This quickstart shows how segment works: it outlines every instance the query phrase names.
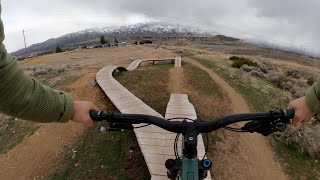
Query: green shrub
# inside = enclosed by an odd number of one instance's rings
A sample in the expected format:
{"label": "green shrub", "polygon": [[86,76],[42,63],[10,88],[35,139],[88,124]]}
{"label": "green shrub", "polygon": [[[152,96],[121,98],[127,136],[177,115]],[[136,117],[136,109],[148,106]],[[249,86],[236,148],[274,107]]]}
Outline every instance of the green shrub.
{"label": "green shrub", "polygon": [[63,52],[63,50],[58,46],[57,45],[55,52],[58,53]]}
{"label": "green shrub", "polygon": [[233,56],[228,59],[233,61],[232,67],[236,68],[240,68],[245,64],[249,66],[258,67],[258,64],[255,62],[247,58],[241,57]]}
{"label": "green shrub", "polygon": [[232,61],[233,61],[232,66],[232,67],[236,68],[240,68],[245,64],[249,66],[259,67],[257,66],[259,65],[255,62],[254,62],[250,59],[242,57],[234,56],[232,56],[228,59]]}
{"label": "green shrub", "polygon": [[312,77],[310,77],[309,79],[308,77],[307,84],[311,86],[316,82],[316,79]]}
{"label": "green shrub", "polygon": [[187,56],[191,56],[195,55],[195,52],[191,50],[187,49],[180,49],[176,51],[176,53],[183,57]]}
{"label": "green shrub", "polygon": [[296,79],[299,79],[300,78],[299,73],[297,70],[288,70],[286,73],[287,76],[290,76]]}
{"label": "green shrub", "polygon": [[233,61],[241,59],[241,57],[233,56],[228,59]]}
{"label": "green shrub", "polygon": [[101,45],[102,44],[106,44],[106,41],[103,35],[102,37],[101,35],[100,40]]}
{"label": "green shrub", "polygon": [[241,68],[245,63],[242,61],[234,61],[232,65],[232,67],[237,68]]}
{"label": "green shrub", "polygon": [[115,44],[118,44],[119,43],[116,37],[114,38]]}

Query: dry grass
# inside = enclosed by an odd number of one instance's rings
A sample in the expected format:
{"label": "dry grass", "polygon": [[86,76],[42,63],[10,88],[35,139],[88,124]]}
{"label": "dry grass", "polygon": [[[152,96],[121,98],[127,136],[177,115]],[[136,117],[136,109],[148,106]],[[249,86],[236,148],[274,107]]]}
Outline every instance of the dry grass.
{"label": "dry grass", "polygon": [[167,104],[169,100],[170,95],[168,81],[169,83],[169,75],[168,71],[174,65],[166,63],[159,63],[153,66],[143,66],[133,71],[126,72],[122,72],[115,74],[115,78],[123,85],[141,100],[161,114],[165,115]]}
{"label": "dry grass", "polygon": [[310,58],[308,57],[295,54],[277,51],[273,51],[265,49],[260,49],[256,48],[252,49],[248,48],[249,49],[245,49],[241,48],[243,49],[237,49],[231,52],[231,54],[241,55],[260,56],[267,58],[271,58],[279,60],[293,62],[303,65],[311,66],[320,67],[320,63],[315,59]]}
{"label": "dry grass", "polygon": [[4,154],[6,153],[15,146],[23,141],[25,137],[32,135],[39,127],[40,126],[36,123],[32,122],[14,118],[15,117],[11,117],[4,115],[0,118],[0,145],[1,143],[0,150],[0,154]]}
{"label": "dry grass", "polygon": [[206,72],[193,66],[189,64],[185,64],[183,67],[184,69],[185,81],[184,85],[190,100],[193,105],[194,105],[199,119],[207,119],[207,120],[216,118],[227,114],[230,109],[228,105],[229,105],[230,101],[229,100],[217,84],[215,84]]}
{"label": "dry grass", "polygon": [[[217,72],[225,79],[237,90],[242,94],[247,101],[251,104],[251,108],[257,111],[268,111],[271,109],[277,109],[285,107],[291,98],[291,95],[287,92],[273,86],[274,85],[267,84],[264,80],[250,76],[248,73],[243,72],[239,69],[231,68],[231,64],[228,60],[222,59],[213,55],[199,55],[194,57],[196,59],[201,63],[207,67],[211,68]],[[267,98],[260,98],[262,97],[269,97]]]}

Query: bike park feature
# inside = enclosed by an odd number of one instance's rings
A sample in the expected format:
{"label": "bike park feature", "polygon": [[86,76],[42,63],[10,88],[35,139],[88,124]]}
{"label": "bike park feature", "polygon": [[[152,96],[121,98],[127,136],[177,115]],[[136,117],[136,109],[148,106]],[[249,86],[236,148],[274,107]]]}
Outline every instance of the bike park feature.
{"label": "bike park feature", "polygon": [[[175,62],[175,67],[181,67],[181,57],[179,56],[174,58],[154,59],[143,59],[135,60],[130,64],[128,68],[120,67],[122,66],[109,65],[103,68],[97,73],[96,78],[97,82],[104,92],[121,113],[138,114],[142,114],[151,115],[163,118],[164,117],[134,95],[117,81],[114,79],[113,74],[118,71],[132,71],[140,66],[144,62],[154,62],[152,63],[163,61]],[[174,158],[174,149],[173,145],[176,134],[167,131],[153,125],[150,125],[142,128],[134,129],[136,137],[150,173],[152,180],[160,180],[167,179],[167,170],[164,165],[167,158]],[[196,119],[197,117],[196,112],[193,105],[189,102],[187,94],[171,94],[169,102],[166,110],[165,119],[174,118],[180,118],[178,117]],[[201,158],[205,155],[205,149],[201,133],[198,137],[198,157]],[[179,139],[179,150],[181,153],[181,139]],[[209,171],[207,179],[212,179]]]}

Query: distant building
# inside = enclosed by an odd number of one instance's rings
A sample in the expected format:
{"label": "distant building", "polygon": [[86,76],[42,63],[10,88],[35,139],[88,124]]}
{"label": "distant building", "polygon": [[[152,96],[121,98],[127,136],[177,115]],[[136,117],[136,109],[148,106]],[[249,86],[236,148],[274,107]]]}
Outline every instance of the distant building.
{"label": "distant building", "polygon": [[119,43],[119,46],[126,46],[127,44],[127,42],[123,42]]}
{"label": "distant building", "polygon": [[139,44],[152,44],[155,42],[152,40],[145,39],[140,41],[139,40]]}

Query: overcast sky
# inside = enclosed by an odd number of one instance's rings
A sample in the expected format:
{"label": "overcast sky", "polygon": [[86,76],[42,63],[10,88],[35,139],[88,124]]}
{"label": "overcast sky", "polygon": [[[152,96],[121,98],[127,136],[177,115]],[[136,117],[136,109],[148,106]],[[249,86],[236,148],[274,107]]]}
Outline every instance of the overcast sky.
{"label": "overcast sky", "polygon": [[320,54],[320,0],[309,0],[305,1],[299,0],[190,0],[163,0],[159,1],[147,0],[53,0],[2,0],[2,17],[4,24],[6,37],[5,44],[9,52],[11,52],[24,47],[22,30],[25,29],[27,45],[44,41],[50,38],[59,36],[64,34],[89,28],[110,26],[127,25],[144,22],[160,21],[167,21],[198,26],[202,25],[220,33],[241,38],[253,39],[259,41],[266,41],[275,44],[279,44],[287,46],[301,47],[303,44],[303,49]]}

